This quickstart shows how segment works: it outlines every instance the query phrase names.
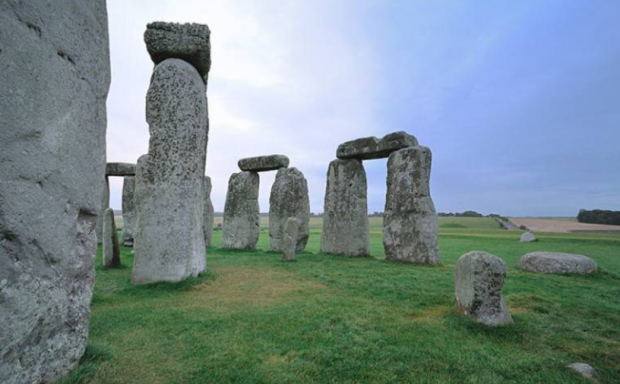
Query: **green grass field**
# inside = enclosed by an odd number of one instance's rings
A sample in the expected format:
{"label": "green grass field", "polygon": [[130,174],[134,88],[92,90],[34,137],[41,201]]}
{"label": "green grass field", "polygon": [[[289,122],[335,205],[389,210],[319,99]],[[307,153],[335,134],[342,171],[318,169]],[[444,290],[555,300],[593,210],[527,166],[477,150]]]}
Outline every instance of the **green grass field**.
{"label": "green grass field", "polygon": [[[373,258],[357,259],[319,254],[321,219],[312,219],[309,245],[295,263],[280,262],[281,254],[268,252],[268,232],[263,229],[257,251],[233,252],[219,249],[221,231],[214,233],[216,247],[208,249],[208,274],[182,283],[134,287],[130,285],[132,257],[130,248],[122,248],[123,269],[103,270],[98,255],[89,346],[78,370],[64,383],[472,383],[585,383],[589,382],[564,366],[576,362],[590,363],[598,371],[600,383],[620,383],[620,238],[602,235],[572,234],[539,234],[540,242],[523,244],[518,241],[521,232],[503,232],[493,220],[484,218],[440,218],[441,265],[433,267],[389,263],[384,260],[380,219],[371,219],[371,241]],[[453,314],[454,266],[458,257],[471,250],[483,250],[499,256],[509,265],[504,294],[515,324],[489,329]],[[586,277],[533,274],[521,271],[515,266],[520,256],[535,249],[585,254],[595,259],[601,271]]]}

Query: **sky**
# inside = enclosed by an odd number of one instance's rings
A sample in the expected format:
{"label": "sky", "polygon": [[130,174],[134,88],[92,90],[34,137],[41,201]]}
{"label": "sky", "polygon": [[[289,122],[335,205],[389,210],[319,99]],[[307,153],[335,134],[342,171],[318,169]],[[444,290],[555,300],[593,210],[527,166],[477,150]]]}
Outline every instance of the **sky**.
{"label": "sky", "polygon": [[[212,63],[207,90],[210,120],[207,171],[213,182],[212,200],[216,211],[223,211],[228,181],[240,158],[277,153],[287,155],[308,179],[311,211],[322,212],[327,168],[341,142],[403,130],[413,135],[433,152],[431,191],[438,212],[452,212],[470,210],[514,216],[575,216],[580,208],[620,210],[620,27],[620,1],[608,0],[551,0],[529,1],[463,0],[419,0],[397,1],[369,0],[108,0],[112,80],[108,101],[107,162],[134,162],[148,150],[149,133],[145,118],[145,98],[153,68],[142,37],[148,21],[207,23],[211,30]],[[386,188],[386,159],[364,161],[368,179],[368,212],[383,211]],[[276,172],[261,173],[260,211],[268,212],[270,190]],[[111,178],[111,207],[121,209],[122,178]]]}

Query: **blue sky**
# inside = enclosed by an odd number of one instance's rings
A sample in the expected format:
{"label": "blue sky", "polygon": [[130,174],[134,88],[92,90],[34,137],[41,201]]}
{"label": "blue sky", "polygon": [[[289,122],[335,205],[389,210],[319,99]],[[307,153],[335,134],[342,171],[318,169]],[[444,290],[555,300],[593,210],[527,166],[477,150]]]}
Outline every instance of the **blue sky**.
{"label": "blue sky", "polygon": [[[223,210],[228,176],[237,171],[236,162],[241,157],[283,152],[308,177],[312,211],[322,211],[326,171],[339,143],[351,139],[405,129],[434,151],[431,189],[438,211],[474,210],[512,215],[576,215],[579,208],[602,208],[620,210],[620,24],[620,2],[612,0],[536,1],[285,1],[267,0],[157,1],[135,0],[130,2],[108,1],[112,64],[112,83],[108,104],[108,161],[135,161],[148,148],[148,128],[144,120],[144,100],[152,67],[142,39],[146,22],[157,20],[207,23],[212,31],[212,67],[208,90],[211,128],[206,172],[213,177],[213,199],[216,210]],[[369,211],[382,211],[385,200],[385,159],[365,162],[369,184]],[[261,174],[261,210],[266,212],[273,173]],[[120,180],[112,181],[112,207],[120,208]]]}

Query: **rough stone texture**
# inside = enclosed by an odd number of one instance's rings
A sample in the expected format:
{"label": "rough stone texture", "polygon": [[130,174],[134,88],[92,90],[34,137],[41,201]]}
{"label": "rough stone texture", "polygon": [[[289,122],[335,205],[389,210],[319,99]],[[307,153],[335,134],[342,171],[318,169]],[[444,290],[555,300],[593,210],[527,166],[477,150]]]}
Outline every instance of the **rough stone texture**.
{"label": "rough stone texture", "polygon": [[455,285],[456,307],[457,313],[465,315],[478,322],[491,326],[503,325],[512,323],[512,319],[509,313],[502,296],[502,291],[506,274],[506,265],[499,257],[480,251],[472,251],[460,257],[457,262],[455,274]]}
{"label": "rough stone texture", "polygon": [[4,384],[53,382],[69,372],[82,356],[87,342],[94,273],[93,265],[96,248],[95,226],[102,199],[102,185],[105,169],[106,100],[110,79],[110,71],[106,5],[104,0],[83,1],[79,0],[30,0],[26,1],[0,1],[0,161],[0,382]]}
{"label": "rough stone texture", "polygon": [[430,195],[430,177],[432,157],[431,152],[427,147],[418,146],[399,150],[391,154],[388,161],[387,186],[386,201],[384,215],[383,242],[387,260],[415,263],[437,264],[440,260],[437,238],[438,232],[438,221],[433,201]]}
{"label": "rough stone texture", "polygon": [[98,243],[102,243],[103,239],[103,223],[104,213],[107,208],[109,208],[110,196],[110,192],[108,176],[103,176],[98,182],[102,191],[100,195],[102,196],[101,200],[100,211],[99,210],[96,226],[96,236]]}
{"label": "rough stone texture", "polygon": [[353,159],[349,160],[334,160],[329,164],[325,197],[321,252],[333,254],[339,254],[356,257],[369,255],[369,227],[367,207],[367,183],[365,170],[360,160]]}
{"label": "rough stone texture", "polygon": [[414,136],[402,131],[398,131],[389,134],[380,139],[373,137],[362,138],[350,141],[340,144],[337,150],[337,157],[340,159],[348,159],[355,158],[363,160],[383,158],[387,158],[392,152],[403,148],[417,146],[418,142]]}
{"label": "rough stone texture", "polygon": [[563,253],[543,252],[533,252],[525,255],[519,260],[519,266],[527,271],[555,274],[578,274],[580,275],[589,274],[597,270],[597,264],[591,259],[585,256],[581,255]]}
{"label": "rough stone texture", "polygon": [[114,211],[111,207],[104,211],[103,238],[103,264],[104,268],[114,268],[119,267],[121,263],[120,258],[120,252],[116,227],[114,217]]}
{"label": "rough stone texture", "polygon": [[281,168],[286,168],[289,164],[289,158],[284,155],[269,155],[267,156],[262,156],[247,158],[242,159],[238,161],[239,168],[243,171],[251,171],[256,172],[277,170]]}
{"label": "rough stone texture", "polygon": [[295,261],[295,255],[297,247],[298,241],[298,234],[300,223],[298,219],[294,217],[289,217],[286,221],[283,233],[281,249],[283,253],[283,261]]}
{"label": "rough stone texture", "polygon": [[593,367],[587,364],[583,363],[573,363],[573,364],[566,366],[569,368],[575,371],[581,375],[582,376],[589,379],[594,379],[597,375],[597,373]]}
{"label": "rough stone texture", "polygon": [[211,65],[210,48],[210,31],[207,25],[188,23],[183,24],[163,22],[148,23],[144,38],[147,48],[153,63],[158,64],[167,59],[175,58],[183,60],[189,63],[196,68],[206,84],[208,80],[208,74]]}
{"label": "rough stone texture", "polygon": [[106,168],[106,176],[116,176],[120,177],[129,176],[135,176],[136,168],[136,164],[126,163],[107,163]]}
{"label": "rough stone texture", "polygon": [[232,174],[229,180],[228,188],[225,205],[222,232],[222,248],[233,249],[255,249],[260,233],[260,214],[258,198],[259,188],[259,177],[258,173],[246,171]]}
{"label": "rough stone texture", "polygon": [[122,200],[123,231],[122,234],[122,244],[125,246],[132,247],[134,242],[134,236],[136,221],[135,185],[135,178],[132,176],[126,176],[123,181]]}
{"label": "rough stone texture", "polygon": [[205,244],[207,247],[212,246],[212,241],[214,218],[214,208],[210,197],[212,189],[212,185],[210,177],[205,176],[204,183],[204,222],[203,226],[204,232]]}
{"label": "rough stone texture", "polygon": [[299,227],[297,232],[296,249],[299,253],[303,251],[308,241],[309,234],[310,207],[307,182],[302,172],[294,168],[283,168],[278,171],[271,190],[270,199],[269,222],[269,230],[271,249],[274,251],[281,251],[286,222],[289,217],[293,217],[297,218]]}
{"label": "rough stone texture", "polygon": [[520,242],[525,243],[538,241],[535,235],[529,232],[526,232],[522,234],[520,238]]}
{"label": "rough stone texture", "polygon": [[176,59],[168,59],[157,65],[154,70],[146,100],[146,115],[150,132],[149,153],[138,160],[135,180],[136,184],[135,195],[137,218],[134,240],[134,262],[132,283],[137,285],[166,281],[174,282],[202,273],[206,267],[206,253],[203,228],[204,180],[208,131],[208,119],[206,89],[205,85],[196,69],[184,61]]}

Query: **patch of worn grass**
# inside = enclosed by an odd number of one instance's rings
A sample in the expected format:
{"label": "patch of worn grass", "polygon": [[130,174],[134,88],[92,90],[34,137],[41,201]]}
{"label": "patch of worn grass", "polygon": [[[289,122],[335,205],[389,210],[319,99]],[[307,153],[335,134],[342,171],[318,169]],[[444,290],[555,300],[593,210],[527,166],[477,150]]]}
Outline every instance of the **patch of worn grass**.
{"label": "patch of worn grass", "polygon": [[[450,218],[449,227],[440,227],[441,265],[432,267],[389,263],[384,260],[379,218],[371,218],[371,258],[357,259],[320,254],[320,226],[315,219],[306,253],[299,254],[297,263],[280,262],[281,254],[269,252],[268,231],[262,230],[258,250],[233,252],[218,248],[221,232],[215,232],[215,247],[208,250],[208,274],[183,283],[134,287],[130,285],[132,258],[129,248],[122,248],[123,269],[101,270],[99,256],[91,326],[90,346],[110,346],[104,359],[84,360],[69,382],[108,383],[511,383],[583,383],[588,382],[564,367],[572,362],[587,362],[598,370],[601,383],[620,383],[620,240],[599,235],[539,234],[539,243],[519,243],[520,233],[497,230],[489,219]],[[454,266],[459,256],[473,249],[485,250],[504,259],[509,271],[503,294],[516,323],[505,327],[491,329],[453,314]],[[602,270],[590,276],[552,276],[525,272],[516,267],[520,255],[537,250],[559,251],[585,254],[595,259]]]}

